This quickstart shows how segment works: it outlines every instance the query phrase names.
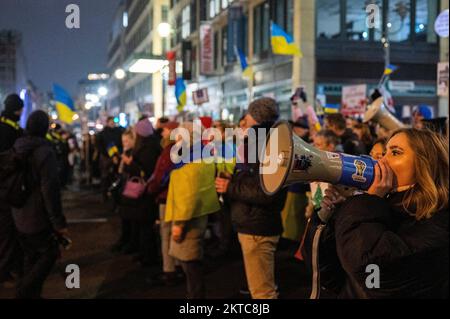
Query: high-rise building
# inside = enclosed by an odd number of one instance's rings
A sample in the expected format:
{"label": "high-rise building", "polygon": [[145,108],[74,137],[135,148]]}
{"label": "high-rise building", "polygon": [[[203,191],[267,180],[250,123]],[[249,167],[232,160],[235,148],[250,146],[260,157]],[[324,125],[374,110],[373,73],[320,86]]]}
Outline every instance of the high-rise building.
{"label": "high-rise building", "polygon": [[17,92],[17,64],[18,48],[20,44],[21,38],[20,34],[18,32],[9,30],[0,31],[0,109],[4,108],[3,107],[3,101],[6,96],[12,92]]}
{"label": "high-rise building", "polygon": [[160,23],[168,21],[169,0],[129,0],[122,1],[116,12],[111,33],[108,57],[108,67],[112,75],[116,75],[117,70],[126,71],[126,77],[118,79],[116,76],[112,76],[109,83],[111,90],[109,97],[109,104],[111,108],[115,108],[128,114],[132,123],[136,121],[141,114],[147,114],[160,117],[162,113],[163,95],[162,72],[150,73],[131,73],[128,69],[131,63],[140,58],[149,58],[156,57],[163,60],[163,54],[167,48],[167,42],[158,35],[157,28]]}

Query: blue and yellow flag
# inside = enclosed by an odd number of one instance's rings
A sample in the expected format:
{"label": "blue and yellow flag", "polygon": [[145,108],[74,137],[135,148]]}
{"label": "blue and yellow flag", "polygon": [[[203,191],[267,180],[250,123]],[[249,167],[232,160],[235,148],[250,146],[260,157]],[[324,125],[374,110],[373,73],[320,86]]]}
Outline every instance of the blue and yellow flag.
{"label": "blue and yellow flag", "polygon": [[242,71],[242,75],[244,78],[251,79],[253,72],[252,67],[248,65],[247,59],[243,51],[240,49],[236,47],[235,49],[236,51],[236,55],[238,56],[240,63]]}
{"label": "blue and yellow flag", "polygon": [[72,99],[68,93],[60,86],[54,83],[53,88],[54,99],[56,103],[56,111],[57,109],[59,119],[63,122],[70,124],[73,122],[73,117],[75,114],[75,110],[74,103]]}
{"label": "blue and yellow flag", "polygon": [[110,158],[114,157],[114,156],[119,154],[119,150],[115,144],[114,143],[110,143],[107,147],[107,151]]}
{"label": "blue and yellow flag", "polygon": [[293,37],[284,31],[281,27],[276,24],[272,22],[271,25],[271,38],[272,50],[274,54],[283,55],[289,55],[302,56],[302,53],[300,49],[294,42]]}
{"label": "blue and yellow flag", "polygon": [[339,113],[339,104],[326,104],[323,108],[324,113],[327,114],[332,114]]}
{"label": "blue and yellow flag", "polygon": [[178,78],[176,79],[175,90],[175,95],[177,100],[178,106],[177,104],[177,109],[179,112],[183,111],[184,108],[186,104],[187,100],[186,85],[185,87],[184,81],[182,78]]}
{"label": "blue and yellow flag", "polygon": [[389,75],[395,72],[398,68],[397,66],[390,64],[385,68],[384,73],[384,75]]}

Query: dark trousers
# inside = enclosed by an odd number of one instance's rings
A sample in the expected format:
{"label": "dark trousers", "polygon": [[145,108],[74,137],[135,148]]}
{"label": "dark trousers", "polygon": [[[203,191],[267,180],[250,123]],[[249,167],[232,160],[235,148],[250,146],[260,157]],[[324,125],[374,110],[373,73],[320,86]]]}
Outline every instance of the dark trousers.
{"label": "dark trousers", "polygon": [[139,234],[139,246],[140,254],[141,258],[144,263],[157,263],[158,259],[158,253],[157,240],[155,231],[154,226],[154,220],[150,220],[138,221],[135,225]]}
{"label": "dark trousers", "polygon": [[22,255],[18,240],[18,236],[14,224],[11,211],[9,207],[3,207],[3,205],[0,209],[0,282],[6,279],[12,270],[21,273]]}
{"label": "dark trousers", "polygon": [[57,242],[52,236],[51,231],[47,231],[31,235],[27,234],[20,234],[19,237],[20,243],[24,252],[24,274],[18,286],[17,285],[16,297],[20,299],[37,299],[41,297],[43,285],[46,279],[49,275],[59,255],[59,250]]}
{"label": "dark trousers", "polygon": [[189,262],[180,261],[181,265],[186,276],[187,284],[187,299],[205,299],[205,286],[204,279],[202,261],[187,261]]}

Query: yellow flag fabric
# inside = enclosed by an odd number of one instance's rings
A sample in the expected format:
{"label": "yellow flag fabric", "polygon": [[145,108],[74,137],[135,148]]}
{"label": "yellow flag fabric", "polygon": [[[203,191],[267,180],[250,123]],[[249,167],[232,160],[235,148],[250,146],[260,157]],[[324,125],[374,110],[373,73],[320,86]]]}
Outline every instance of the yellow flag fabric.
{"label": "yellow flag fabric", "polygon": [[166,222],[179,221],[186,221],[207,215],[216,212],[220,209],[220,205],[215,187],[215,163],[192,163],[186,164],[180,168],[176,169],[171,172],[166,206],[165,219]]}
{"label": "yellow flag fabric", "polygon": [[294,241],[300,241],[306,226],[305,209],[308,203],[307,198],[305,194],[299,194],[291,192],[288,192],[284,208],[281,213],[284,232],[283,231],[282,237]]}

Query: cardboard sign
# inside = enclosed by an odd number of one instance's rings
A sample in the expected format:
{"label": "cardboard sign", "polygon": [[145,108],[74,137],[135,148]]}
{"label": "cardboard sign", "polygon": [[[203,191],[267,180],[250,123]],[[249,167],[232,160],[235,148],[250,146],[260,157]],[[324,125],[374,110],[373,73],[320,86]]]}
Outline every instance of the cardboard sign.
{"label": "cardboard sign", "polygon": [[342,87],[342,102],[341,113],[346,116],[351,115],[357,115],[365,113],[367,101],[366,99],[367,85],[363,84],[364,85],[358,85],[346,86]]}
{"label": "cardboard sign", "polygon": [[211,23],[202,23],[200,27],[200,73],[203,75],[210,75],[214,73],[214,34],[213,29]]}
{"label": "cardboard sign", "polygon": [[193,101],[195,105],[200,105],[209,102],[209,101],[208,89],[207,88],[203,88],[205,89],[201,89],[193,92],[192,91]]}
{"label": "cardboard sign", "polygon": [[448,97],[449,76],[449,62],[439,62],[441,63],[438,63],[437,73],[438,71],[437,78],[437,92],[438,96],[443,97]]}

